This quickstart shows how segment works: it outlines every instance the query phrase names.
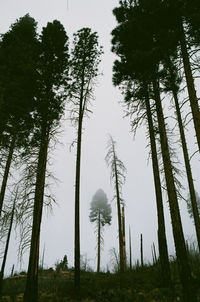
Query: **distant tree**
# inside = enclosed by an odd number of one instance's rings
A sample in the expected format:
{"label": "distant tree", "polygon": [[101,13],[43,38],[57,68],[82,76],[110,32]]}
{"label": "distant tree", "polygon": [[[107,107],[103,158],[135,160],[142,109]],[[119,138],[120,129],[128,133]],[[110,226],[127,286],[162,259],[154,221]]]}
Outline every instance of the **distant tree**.
{"label": "distant tree", "polygon": [[55,266],[56,270],[56,271],[60,271],[60,270],[64,271],[68,269],[68,262],[67,255],[64,255],[63,260],[56,262]]}
{"label": "distant tree", "polygon": [[117,201],[118,222],[118,229],[119,245],[120,265],[120,273],[123,273],[125,265],[124,266],[123,247],[123,236],[121,208],[122,198],[122,186],[125,180],[125,175],[126,169],[123,163],[118,157],[116,151],[116,143],[110,135],[110,137],[108,141],[108,151],[105,159],[107,163],[107,164],[111,169],[111,179],[113,182],[115,190],[115,197]]}
{"label": "distant tree", "polygon": [[40,59],[38,63],[38,70],[39,74],[38,83],[39,88],[36,97],[36,110],[34,116],[36,125],[34,134],[32,140],[32,145],[37,149],[37,162],[36,177],[34,194],[34,204],[31,243],[27,278],[24,298],[24,302],[38,302],[38,273],[39,251],[40,228],[41,226],[42,214],[44,199],[44,194],[46,175],[46,170],[48,155],[48,150],[50,142],[55,137],[55,130],[58,126],[62,115],[64,111],[64,104],[67,81],[66,80],[68,68],[68,38],[64,28],[60,22],[55,19],[52,23],[48,23],[46,27],[43,28],[40,38]]}
{"label": "distant tree", "polygon": [[[194,217],[193,212],[191,199],[190,194],[188,194],[187,201],[187,208],[190,218],[194,220]],[[198,213],[200,216],[200,195],[195,191],[196,198],[197,204]]]}
{"label": "distant tree", "polygon": [[96,32],[92,32],[90,28],[83,28],[74,34],[73,48],[71,53],[70,70],[70,79],[69,96],[72,103],[71,118],[72,122],[77,128],[77,136],[76,140],[77,146],[76,165],[75,188],[75,247],[74,245],[75,253],[74,266],[75,268],[74,283],[77,294],[80,289],[80,221],[79,217],[80,199],[80,177],[81,157],[82,137],[83,119],[90,111],[88,107],[90,102],[94,97],[93,93],[95,80],[98,75],[98,66],[100,62],[100,56],[102,53],[102,49],[98,43],[98,37]]}
{"label": "distant tree", "polygon": [[111,223],[112,216],[111,215],[111,207],[109,203],[108,205],[108,200],[106,195],[102,189],[99,189],[95,194],[92,199],[90,206],[90,212],[89,219],[90,217],[90,222],[94,222],[96,223],[97,233],[97,273],[101,272],[100,271],[100,257],[101,247],[103,239],[102,233],[103,229],[102,229],[106,224],[110,225]]}

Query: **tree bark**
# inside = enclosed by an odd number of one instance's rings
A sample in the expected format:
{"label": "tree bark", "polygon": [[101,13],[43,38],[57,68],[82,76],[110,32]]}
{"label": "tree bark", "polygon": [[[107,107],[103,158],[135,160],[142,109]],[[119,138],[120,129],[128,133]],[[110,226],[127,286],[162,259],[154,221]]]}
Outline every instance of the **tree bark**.
{"label": "tree bark", "polygon": [[101,224],[100,217],[100,213],[99,211],[98,224],[98,246],[97,261],[97,273],[101,272],[100,271],[100,257],[101,241]]}
{"label": "tree bark", "polygon": [[24,297],[24,302],[38,302],[38,273],[39,251],[40,231],[41,223],[43,206],[43,202],[45,182],[45,178],[47,158],[49,138],[49,131],[45,120],[42,126],[42,131],[38,161],[36,178],[36,182],[34,204],[33,223],[32,230],[31,245],[29,259],[29,263],[25,290]]}
{"label": "tree bark", "polygon": [[149,132],[151,149],[152,161],[153,171],[154,183],[156,198],[157,213],[158,225],[158,243],[160,259],[161,269],[162,273],[163,285],[168,286],[166,287],[171,287],[171,277],[169,259],[168,254],[166,234],[165,225],[165,220],[164,216],[163,203],[161,185],[160,175],[157,154],[157,149],[156,145],[155,134],[152,117],[147,87],[146,88],[145,104],[146,108],[147,116]]}
{"label": "tree bark", "polygon": [[15,204],[16,200],[15,198],[13,205],[11,216],[9,229],[7,237],[5,249],[2,263],[0,275],[0,298],[2,294],[2,289],[4,273],[7,257],[8,251],[10,240],[11,232],[14,218]]}
{"label": "tree bark", "polygon": [[180,21],[180,28],[181,32],[180,39],[181,50],[184,67],[184,71],[185,73],[187,86],[190,104],[191,108],[196,135],[199,151],[200,153],[200,113],[198,101],[195,88],[194,81],[192,74],[189,58],[187,47],[186,43],[184,30],[182,21]]}
{"label": "tree bark", "polygon": [[153,86],[156,108],[160,138],[161,148],[164,167],[165,176],[169,201],[169,205],[171,217],[172,227],[178,265],[180,280],[182,285],[183,293],[183,302],[196,302],[196,296],[192,287],[192,281],[191,272],[188,260],[188,257],[186,249],[185,242],[180,214],[177,197],[172,168],[167,137],[164,118],[163,113],[160,96],[158,80],[154,78],[153,81]]}
{"label": "tree bark", "polygon": [[14,131],[10,145],[9,150],[8,156],[7,160],[3,177],[2,186],[1,184],[0,201],[0,217],[1,215],[3,204],[7,183],[10,169],[12,160],[15,147],[16,139],[16,131]]}

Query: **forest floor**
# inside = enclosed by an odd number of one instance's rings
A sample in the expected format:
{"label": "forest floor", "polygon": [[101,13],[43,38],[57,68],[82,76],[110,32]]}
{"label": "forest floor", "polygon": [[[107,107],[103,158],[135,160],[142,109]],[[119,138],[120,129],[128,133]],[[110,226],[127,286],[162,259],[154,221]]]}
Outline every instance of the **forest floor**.
{"label": "forest floor", "polygon": [[[73,270],[61,271],[57,272],[52,269],[40,271],[39,278],[39,302],[74,302],[78,301],[85,302],[173,302],[182,301],[181,296],[181,287],[178,278],[176,263],[171,266],[174,288],[173,292],[167,288],[162,287],[161,280],[162,280],[158,265],[139,267],[130,272],[125,272],[121,283],[119,274],[89,272],[85,271],[81,272],[81,290],[80,299],[78,299],[74,291],[73,281],[74,275]],[[3,295],[0,302],[22,302],[26,279],[26,274],[21,273],[21,274],[5,279],[3,285]],[[195,276],[194,288],[196,289],[199,298],[198,301],[200,302],[200,273]],[[200,268],[197,270],[200,272]]]}

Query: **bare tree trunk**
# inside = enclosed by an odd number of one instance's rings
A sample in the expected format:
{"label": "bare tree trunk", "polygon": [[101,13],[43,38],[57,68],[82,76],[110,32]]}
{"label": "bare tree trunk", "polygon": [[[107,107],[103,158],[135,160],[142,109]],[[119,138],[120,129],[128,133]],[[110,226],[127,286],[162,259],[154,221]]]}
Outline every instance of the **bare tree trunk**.
{"label": "bare tree trunk", "polygon": [[140,240],[140,247],[141,261],[141,266],[142,268],[144,264],[143,259],[143,237],[141,233]]}
{"label": "bare tree trunk", "polygon": [[155,78],[153,81],[153,87],[155,99],[156,109],[159,129],[160,137],[161,148],[163,160],[165,176],[168,194],[173,233],[175,244],[178,265],[180,280],[182,284],[183,294],[183,301],[188,302],[196,302],[196,296],[192,287],[192,280],[190,268],[186,249],[185,242],[180,214],[176,192],[176,190],[172,168],[169,150],[166,131],[165,124],[161,102],[158,82]]}
{"label": "bare tree trunk", "polygon": [[39,251],[40,231],[41,223],[43,206],[43,202],[45,182],[45,178],[47,158],[49,138],[49,131],[46,122],[46,120],[42,126],[42,131],[38,161],[35,192],[34,204],[33,223],[32,230],[31,245],[29,259],[29,263],[25,290],[24,297],[24,302],[38,302],[38,273]]}
{"label": "bare tree trunk", "polygon": [[97,273],[101,272],[100,271],[100,258],[101,242],[101,224],[100,217],[100,213],[99,211],[98,224],[98,247],[97,262]]}
{"label": "bare tree trunk", "polygon": [[159,168],[157,153],[157,149],[156,145],[155,134],[152,117],[147,87],[146,86],[146,90],[145,103],[147,115],[149,132],[151,149],[152,161],[154,181],[155,192],[156,196],[157,214],[158,224],[158,243],[160,259],[161,269],[163,281],[163,285],[168,286],[166,287],[171,287],[172,282],[171,281],[171,276],[169,260],[168,254],[166,234],[165,225],[164,211],[163,206],[163,200],[162,195],[160,175]]}
{"label": "bare tree trunk", "polygon": [[129,259],[130,265],[130,272],[132,269],[132,252],[131,237],[131,230],[129,225],[129,257],[130,261]]}
{"label": "bare tree trunk", "polygon": [[151,248],[152,255],[153,265],[156,264],[154,252],[153,248],[153,244],[151,247]]}
{"label": "bare tree trunk", "polygon": [[16,199],[14,199],[14,200],[11,216],[9,229],[6,242],[6,245],[3,258],[1,269],[0,276],[0,298],[2,294],[2,289],[4,273],[7,257],[8,251],[10,240],[11,232],[14,218],[14,214],[15,208]]}
{"label": "bare tree trunk", "polygon": [[84,115],[83,108],[83,92],[84,78],[83,76],[82,83],[82,87],[80,96],[79,113],[78,127],[77,144],[76,166],[76,170],[75,189],[75,238],[74,253],[75,257],[74,262],[75,269],[74,278],[74,285],[77,295],[79,295],[80,291],[80,177],[81,157],[81,153],[82,133],[82,129],[83,113]]}
{"label": "bare tree trunk", "polygon": [[192,174],[189,157],[186,140],[181,115],[181,113],[178,100],[177,90],[175,86],[175,81],[172,69],[170,60],[169,59],[168,65],[170,73],[172,91],[175,103],[176,111],[178,122],[181,140],[184,158],[186,170],[189,189],[192,207],[193,214],[196,233],[199,250],[200,252],[200,219],[198,211],[197,203],[194,185]]}
{"label": "bare tree trunk", "polygon": [[123,229],[122,233],[123,247],[123,257],[124,271],[126,271],[126,245],[125,230],[125,217],[124,204],[122,207],[122,231]]}
{"label": "bare tree trunk", "polygon": [[44,268],[44,264],[45,250],[45,244],[43,250],[42,258],[41,267],[43,271]]}
{"label": "bare tree trunk", "polygon": [[2,206],[3,208],[3,203],[5,195],[6,188],[9,174],[10,169],[12,160],[15,147],[16,137],[16,131],[14,131],[10,145],[9,150],[8,156],[7,160],[3,177],[2,186],[1,184],[0,199],[0,215],[1,217]]}
{"label": "bare tree trunk", "polygon": [[154,255],[155,263],[156,265],[158,261],[157,260],[156,251],[154,241],[153,244],[153,249]]}
{"label": "bare tree trunk", "polygon": [[184,67],[185,74],[186,78],[187,86],[189,97],[190,103],[193,119],[196,135],[199,151],[200,153],[200,113],[198,101],[195,88],[194,81],[192,74],[189,58],[187,47],[186,43],[184,30],[182,21],[180,21],[181,38],[180,39],[181,50]]}
{"label": "bare tree trunk", "polygon": [[114,160],[115,162],[114,166],[115,172],[115,184],[116,192],[117,202],[118,220],[118,224],[119,246],[120,264],[120,273],[122,273],[124,272],[123,255],[123,249],[122,232],[122,227],[121,210],[121,203],[119,189],[118,177],[118,173],[116,164],[116,160]]}

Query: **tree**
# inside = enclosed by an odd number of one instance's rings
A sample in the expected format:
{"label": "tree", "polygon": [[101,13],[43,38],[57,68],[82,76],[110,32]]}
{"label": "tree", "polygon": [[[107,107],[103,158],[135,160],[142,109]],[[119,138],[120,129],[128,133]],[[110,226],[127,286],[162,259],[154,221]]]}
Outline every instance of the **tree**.
{"label": "tree", "polygon": [[2,289],[4,273],[5,268],[7,259],[8,251],[12,229],[14,221],[14,219],[17,225],[17,216],[16,211],[17,213],[16,206],[16,205],[18,197],[18,187],[14,192],[12,199],[13,204],[11,209],[7,208],[5,212],[4,213],[5,218],[4,216],[2,219],[4,223],[8,224],[8,230],[7,235],[5,248],[4,252],[3,259],[1,267],[0,276],[0,299],[2,295]]}
{"label": "tree", "polygon": [[[116,17],[119,24],[112,32],[113,38],[112,42],[113,46],[112,50],[120,57],[120,61],[116,60],[114,64],[114,69],[113,79],[114,85],[120,85],[123,89],[125,100],[128,109],[128,114],[135,118],[131,120],[133,131],[136,131],[143,122],[147,123],[150,142],[153,172],[157,211],[158,225],[158,241],[161,267],[163,282],[164,286],[171,286],[171,281],[169,261],[165,228],[165,224],[162,193],[160,176],[156,142],[156,132],[153,121],[152,106],[150,96],[152,94],[150,85],[148,85],[148,76],[150,65],[150,58],[148,52],[151,52],[151,45],[149,39],[146,35],[147,29],[144,34],[142,29],[143,25],[139,26],[134,24],[134,14],[138,12],[132,8],[125,0],[120,7],[114,9],[114,14]],[[136,40],[132,41],[132,37],[142,37],[143,33],[149,41],[149,47],[146,49],[143,41],[139,42],[140,50],[134,53],[134,62],[131,56],[133,46],[138,43]],[[135,73],[140,72],[141,76],[138,78]],[[153,53],[156,57],[159,55]],[[129,59],[128,64],[127,63],[127,58]]]}
{"label": "tree", "polygon": [[[187,201],[187,208],[190,218],[194,220],[193,210],[192,207],[192,203],[191,199],[190,194],[188,194]],[[198,213],[200,216],[200,198],[199,194],[195,191],[196,200],[197,202],[197,207]]]}
{"label": "tree", "polygon": [[[130,0],[130,8],[127,9],[127,1],[121,1],[122,9],[118,15],[119,23],[121,23],[115,30],[115,44],[114,51],[121,57],[121,62],[117,62],[114,69],[119,72],[117,75],[123,79],[122,73],[126,80],[128,75],[135,81],[140,83],[145,81],[152,87],[153,91],[152,99],[154,99],[157,118],[164,169],[167,188],[172,225],[178,263],[180,279],[183,286],[183,296],[185,301],[196,301],[196,295],[194,294],[191,273],[188,260],[181,220],[173,171],[172,164],[170,156],[168,140],[166,130],[166,125],[163,112],[160,94],[159,77],[160,79],[160,62],[162,58],[162,52],[157,43],[155,32],[154,19],[151,17],[153,12],[148,10],[153,4],[145,0],[134,5]],[[154,8],[156,7],[158,14],[158,7],[155,5]],[[156,0],[154,4],[155,4],[159,4]]]}
{"label": "tree", "polygon": [[92,199],[90,206],[90,212],[89,219],[90,217],[90,222],[94,222],[96,223],[97,233],[97,273],[101,272],[100,271],[100,257],[101,247],[103,240],[102,234],[103,230],[103,228],[106,224],[110,225],[111,223],[112,216],[111,215],[111,207],[109,203],[108,205],[108,200],[106,195],[102,189],[99,189],[95,194]]}
{"label": "tree", "polygon": [[123,258],[124,270],[125,272],[127,267],[126,254],[126,241],[125,226],[125,208],[123,203],[122,205],[122,233],[123,249]]}
{"label": "tree", "polygon": [[77,128],[77,136],[76,141],[77,145],[76,164],[75,189],[75,237],[74,250],[75,260],[74,267],[75,267],[74,284],[75,288],[78,294],[80,290],[80,217],[80,178],[81,158],[82,136],[83,120],[86,115],[90,112],[89,107],[90,100],[94,97],[93,93],[95,80],[98,75],[98,66],[100,62],[100,56],[102,53],[102,49],[98,43],[98,37],[96,32],[92,32],[90,28],[83,28],[74,34],[73,48],[71,53],[70,68],[70,82],[69,97],[72,103],[71,118],[73,123]]}
{"label": "tree", "polygon": [[119,245],[120,265],[120,273],[123,273],[125,265],[124,266],[123,247],[123,240],[122,225],[121,204],[123,200],[122,199],[122,186],[125,180],[125,175],[126,169],[123,163],[118,157],[116,153],[116,143],[110,135],[110,137],[108,141],[108,151],[105,159],[107,163],[107,164],[111,169],[111,180],[113,181],[114,185],[115,193],[115,197],[117,201],[118,222],[118,229]]}
{"label": "tree", "polygon": [[61,271],[59,270],[66,271],[68,268],[68,262],[67,255],[64,255],[63,260],[59,261],[61,262],[56,262],[55,267],[56,267],[56,271]]}
{"label": "tree", "polygon": [[40,39],[40,59],[38,63],[38,67],[40,76],[38,80],[39,82],[39,88],[37,92],[37,105],[35,113],[35,121],[37,126],[32,141],[32,145],[37,148],[39,144],[38,153],[36,177],[34,203],[33,218],[31,244],[30,250],[28,270],[26,286],[24,296],[24,302],[38,302],[38,272],[39,250],[40,229],[42,216],[47,161],[49,144],[55,134],[55,130],[59,124],[59,122],[64,110],[64,106],[65,88],[67,84],[66,80],[68,67],[68,38],[63,26],[59,21],[55,20],[47,25],[42,31]]}
{"label": "tree", "polygon": [[178,99],[179,86],[180,78],[179,78],[177,69],[176,65],[173,65],[171,59],[167,57],[166,62],[166,73],[164,83],[166,91],[167,90],[171,91],[173,95],[175,106],[180,135],[183,153],[186,171],[188,184],[190,195],[190,204],[194,219],[196,234],[198,243],[199,251],[200,249],[200,219],[198,209],[197,199],[196,197],[193,179],[192,173],[189,156],[187,144],[185,134],[184,127],[181,115],[181,111]]}
{"label": "tree", "polygon": [[22,149],[26,148],[31,130],[33,127],[33,120],[32,115],[34,108],[34,98],[37,84],[36,80],[37,76],[38,44],[36,30],[36,21],[28,15],[26,15],[12,24],[8,32],[3,35],[0,45],[0,91],[2,99],[0,114],[0,149],[6,153],[6,163],[4,169],[4,173],[0,193],[0,216],[2,209],[6,188],[13,156],[16,149],[21,151]]}

